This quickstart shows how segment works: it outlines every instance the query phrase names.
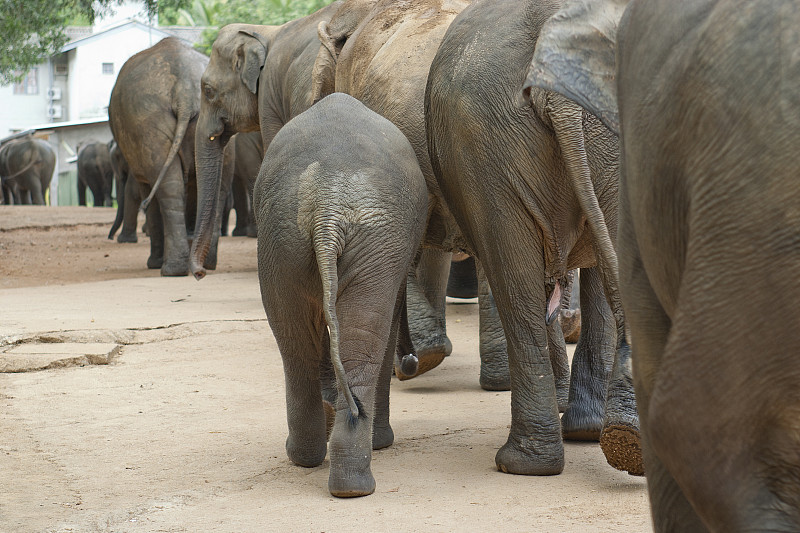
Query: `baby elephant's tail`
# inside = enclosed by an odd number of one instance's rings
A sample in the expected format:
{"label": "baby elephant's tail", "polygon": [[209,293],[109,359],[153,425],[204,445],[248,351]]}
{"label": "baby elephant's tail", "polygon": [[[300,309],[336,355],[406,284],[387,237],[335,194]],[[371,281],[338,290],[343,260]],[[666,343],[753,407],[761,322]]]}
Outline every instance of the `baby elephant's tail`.
{"label": "baby elephant's tail", "polygon": [[336,301],[338,290],[338,280],[337,261],[339,254],[337,247],[338,240],[335,227],[325,227],[314,235],[314,248],[323,289],[323,310],[329,331],[331,360],[340,391],[344,394],[350,411],[350,423],[355,424],[359,417],[361,405],[357,397],[355,397],[349,387],[340,354],[340,332],[336,309]]}

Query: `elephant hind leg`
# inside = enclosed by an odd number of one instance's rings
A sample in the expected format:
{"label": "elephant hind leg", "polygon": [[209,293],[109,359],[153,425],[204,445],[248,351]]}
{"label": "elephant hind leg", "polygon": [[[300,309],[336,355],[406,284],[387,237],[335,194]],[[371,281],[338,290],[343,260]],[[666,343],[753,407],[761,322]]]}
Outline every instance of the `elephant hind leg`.
{"label": "elephant hind leg", "polygon": [[159,204],[158,198],[154,197],[152,202],[147,207],[147,219],[149,223],[150,253],[147,262],[148,269],[159,269],[163,266],[164,256],[164,232],[163,221]]}
{"label": "elephant hind leg", "polygon": [[[702,523],[673,476],[652,447],[653,420],[650,414],[650,405],[668,337],[672,324],[654,291],[643,266],[631,224],[620,224],[619,254],[620,282],[620,292],[626,302],[630,302],[626,307],[626,320],[634,340],[632,362],[637,408],[639,412],[642,441],[642,453],[647,475],[647,483],[654,526],[657,532],[678,531],[704,531],[706,527]],[[629,207],[621,205],[620,214],[624,221],[629,215]],[[583,271],[581,276],[581,291],[585,282]],[[692,417],[694,413],[685,413],[684,417]],[[623,204],[627,198],[622,193],[621,197]]]}
{"label": "elephant hind leg", "polygon": [[377,446],[385,446],[391,443],[393,435],[388,419],[389,373],[394,353],[395,327],[394,320],[399,313],[398,298],[385,298],[387,294],[398,295],[407,271],[405,267],[386,274],[385,263],[403,265],[403,257],[391,257],[398,254],[396,250],[377,251],[364,261],[360,250],[345,252],[338,263],[343,274],[340,278],[336,310],[340,327],[340,353],[352,394],[361,400],[361,412],[357,421],[352,419],[346,402],[342,395],[337,399],[337,415],[330,443],[330,463],[329,490],[334,496],[343,497],[365,496],[374,492],[376,484],[370,468],[372,448]]}
{"label": "elephant hind leg", "polygon": [[[287,403],[287,419],[289,431],[286,442],[286,452],[291,462],[304,467],[314,467],[322,463],[327,453],[327,433],[326,416],[320,380],[320,362],[323,353],[328,353],[323,348],[324,328],[321,310],[305,308],[300,301],[285,302],[285,309],[293,309],[298,313],[279,321],[271,320],[270,325],[278,344],[283,362]],[[273,300],[274,305],[280,305],[281,297],[276,295]]]}
{"label": "elephant hind leg", "polygon": [[595,268],[582,269],[581,274],[580,293],[583,324],[582,332],[573,358],[568,407],[562,418],[564,438],[572,440],[598,440],[603,428],[606,396],[615,349],[616,329],[613,315],[605,297],[599,271]]}
{"label": "elephant hind leg", "polygon": [[161,269],[161,276],[186,276],[189,272],[189,247],[186,226],[186,204],[184,200],[184,188],[183,175],[180,164],[176,159],[171,164],[162,182],[156,191],[162,219],[162,229],[164,237],[164,259]]}

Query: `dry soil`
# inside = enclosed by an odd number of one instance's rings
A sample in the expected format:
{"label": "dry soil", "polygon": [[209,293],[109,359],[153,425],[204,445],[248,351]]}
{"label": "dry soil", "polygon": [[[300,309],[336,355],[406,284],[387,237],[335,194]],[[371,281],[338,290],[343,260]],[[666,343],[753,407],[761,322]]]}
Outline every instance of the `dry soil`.
{"label": "dry soil", "polygon": [[508,434],[510,392],[485,392],[478,386],[477,307],[473,302],[448,304],[448,331],[455,349],[439,368],[416,379],[392,384],[392,422],[396,437],[393,447],[372,453],[377,489],[370,497],[340,500],[327,493],[328,462],[310,469],[292,465],[283,451],[286,434],[284,387],[280,357],[263,312],[258,289],[254,239],[227,237],[221,241],[219,269],[200,282],[190,278],[162,278],[145,267],[149,243],[141,233],[138,244],[119,244],[106,238],[114,214],[110,209],[0,206],[0,493],[0,532],[310,532],[437,531],[651,532],[644,480],[608,467],[597,443],[566,443],[566,468],[558,477],[530,477],[502,474],[495,469],[494,454]]}

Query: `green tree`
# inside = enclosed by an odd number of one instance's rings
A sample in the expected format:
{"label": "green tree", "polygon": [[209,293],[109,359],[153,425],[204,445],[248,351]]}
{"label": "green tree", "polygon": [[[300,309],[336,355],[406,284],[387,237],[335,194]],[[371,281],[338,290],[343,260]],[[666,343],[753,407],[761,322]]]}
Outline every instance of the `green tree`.
{"label": "green tree", "polygon": [[[203,35],[203,42],[195,46],[205,53],[210,54],[211,47],[217,35],[219,28],[230,23],[244,23],[278,25],[307,15],[329,4],[333,0],[194,0],[189,11],[196,26],[208,26],[209,28]],[[205,18],[193,15],[201,12],[205,14]],[[189,19],[183,19],[187,24]]]}
{"label": "green tree", "polygon": [[[0,84],[7,84],[21,79],[31,67],[41,63],[49,56],[58,51],[67,42],[64,30],[67,25],[76,21],[92,24],[95,18],[116,5],[122,4],[122,0],[0,0],[0,34],[3,40],[3,45],[0,49]],[[148,12],[154,16],[160,9],[179,9],[188,6],[191,0],[143,0]]]}

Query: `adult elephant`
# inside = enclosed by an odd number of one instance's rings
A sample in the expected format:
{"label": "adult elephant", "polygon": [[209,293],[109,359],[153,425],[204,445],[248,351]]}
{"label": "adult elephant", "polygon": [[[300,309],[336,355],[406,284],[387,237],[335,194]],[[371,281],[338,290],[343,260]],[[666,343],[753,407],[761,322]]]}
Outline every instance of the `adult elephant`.
{"label": "adult elephant", "polygon": [[[508,440],[496,455],[497,468],[511,473],[544,475],[561,473],[564,463],[563,437],[599,438],[610,465],[634,473],[642,473],[637,416],[629,368],[629,354],[616,277],[616,257],[612,244],[617,211],[618,172],[616,139],[603,125],[564,97],[542,91],[531,94],[531,104],[520,99],[520,91],[542,23],[559,8],[559,3],[536,0],[476,0],[452,22],[431,65],[426,91],[425,118],[431,163],[444,200],[461,229],[467,250],[478,258],[491,285],[506,336],[511,377],[511,403],[512,421]],[[568,270],[581,267],[582,334],[574,358],[568,407],[560,422],[545,324],[555,319]]]}
{"label": "adult elephant", "polygon": [[114,182],[114,170],[112,165],[109,144],[96,141],[89,141],[81,144],[78,148],[77,162],[78,178],[77,186],[78,190],[79,205],[83,206],[87,205],[86,196],[87,186],[92,194],[94,207],[112,207],[112,190]]}
{"label": "adult elephant", "polygon": [[[429,190],[429,216],[423,250],[418,265],[409,277],[407,301],[409,321],[415,353],[419,358],[418,374],[438,365],[453,350],[445,328],[445,297],[451,265],[451,252],[462,249],[458,230],[441,198],[427,150],[423,108],[425,84],[430,66],[440,42],[451,22],[468,4],[468,0],[417,0],[401,3],[390,0],[347,0],[327,24],[321,24],[319,30],[321,45],[315,65],[313,79],[315,100],[335,91],[350,94],[398,126],[414,147]],[[480,385],[487,390],[509,390],[509,382],[505,340],[487,282],[480,286]],[[554,355],[561,373],[563,403],[566,403],[568,374],[564,343],[554,334]],[[397,365],[395,372],[400,379],[410,378]]]}
{"label": "adult elephant", "polygon": [[[187,227],[194,227],[195,191],[196,185],[194,147],[194,132],[200,107],[200,79],[208,61],[207,57],[175,38],[166,38],[155,45],[132,56],[121,68],[112,92],[109,105],[109,121],[113,135],[129,166],[132,177],[149,191],[149,196],[142,203],[147,212],[151,245],[147,268],[160,268],[162,276],[181,276],[189,274],[189,247]],[[216,265],[216,245],[219,234],[218,230],[208,237],[212,253],[205,258],[205,268],[213,269]]]}
{"label": "adult elephant", "polygon": [[9,141],[0,147],[0,175],[6,204],[15,203],[45,205],[45,193],[51,182],[55,166],[56,158],[55,151],[48,142],[29,136]]}
{"label": "adult elephant", "polygon": [[634,341],[633,366],[653,519],[656,531],[800,531],[800,366],[794,348],[800,340],[795,308],[800,297],[800,188],[796,187],[800,171],[800,6],[788,0],[706,0],[676,4],[667,0],[639,0],[632,2],[575,3],[553,18],[539,43],[527,83],[565,92],[621,134],[622,162],[619,249],[622,297]]}
{"label": "adult elephant", "polygon": [[220,207],[220,189],[223,173],[224,148],[235,133],[260,131],[265,151],[282,126],[292,118],[310,107],[312,102],[310,89],[311,71],[318,48],[317,25],[324,20],[329,20],[339,7],[341,2],[335,2],[315,13],[279,26],[240,24],[232,24],[222,28],[213,46],[210,60],[201,80],[201,98],[196,133],[196,148],[198,191],[198,214],[191,254],[190,270],[199,279],[206,275],[206,259],[213,244],[212,237],[219,227],[215,214]]}

